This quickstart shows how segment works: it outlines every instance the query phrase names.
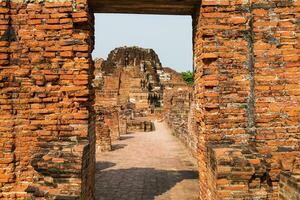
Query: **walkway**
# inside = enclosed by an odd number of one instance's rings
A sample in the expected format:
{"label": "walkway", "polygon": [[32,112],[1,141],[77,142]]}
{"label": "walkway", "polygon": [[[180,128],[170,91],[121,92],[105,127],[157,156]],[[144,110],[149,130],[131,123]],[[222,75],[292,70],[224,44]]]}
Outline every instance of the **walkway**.
{"label": "walkway", "polygon": [[184,146],[175,137],[171,135],[170,131],[164,123],[155,123],[156,131],[148,133],[135,133],[122,136],[122,140],[118,142],[113,146],[114,150],[110,152],[97,154],[96,179],[96,200],[187,200],[196,200],[198,196],[198,182],[196,162],[190,155]]}

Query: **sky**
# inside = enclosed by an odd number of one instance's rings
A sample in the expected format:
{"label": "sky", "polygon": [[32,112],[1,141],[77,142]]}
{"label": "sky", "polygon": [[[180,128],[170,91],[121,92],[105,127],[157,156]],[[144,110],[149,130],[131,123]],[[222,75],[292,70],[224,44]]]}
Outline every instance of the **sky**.
{"label": "sky", "polygon": [[102,58],[106,59],[110,51],[117,47],[130,46],[137,46],[145,48],[152,48],[158,55],[163,66],[164,67],[169,67],[180,72],[190,70],[192,70],[193,66],[192,41],[192,20],[190,16],[150,15],[116,14],[95,14],[95,49],[93,53],[93,58]]}

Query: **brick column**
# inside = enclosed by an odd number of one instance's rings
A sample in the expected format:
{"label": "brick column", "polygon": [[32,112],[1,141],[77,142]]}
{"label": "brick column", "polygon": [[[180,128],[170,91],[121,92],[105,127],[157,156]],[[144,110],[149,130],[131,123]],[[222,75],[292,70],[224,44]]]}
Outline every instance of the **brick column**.
{"label": "brick column", "polygon": [[255,59],[254,71],[255,75],[255,94],[256,98],[255,105],[255,115],[256,131],[255,144],[257,151],[261,153],[264,157],[269,166],[269,174],[272,184],[273,190],[278,191],[279,171],[300,171],[300,149],[299,145],[300,121],[300,31],[300,22],[299,18],[300,8],[300,0],[273,2],[267,2],[260,0],[252,4],[253,26],[254,53]]}
{"label": "brick column", "polygon": [[202,199],[213,199],[225,197],[217,188],[217,178],[215,176],[212,164],[209,164],[209,154],[208,150],[211,146],[218,145],[224,146],[233,144],[242,145],[247,144],[250,137],[253,126],[253,100],[252,81],[253,77],[252,70],[251,49],[249,46],[249,18],[248,1],[214,1],[204,0],[201,7],[196,13],[194,17],[194,51],[196,76],[195,97],[197,105],[200,130],[199,143],[200,195]]}
{"label": "brick column", "polygon": [[13,39],[11,33],[12,29],[10,13],[10,7],[11,7],[9,2],[0,2],[0,17],[1,21],[0,30],[0,199],[5,198],[14,198],[14,195],[7,195],[10,191],[11,187],[16,181],[16,176],[14,172],[16,168],[16,161],[14,152],[15,148],[15,137],[16,113],[16,109],[14,105],[15,97],[16,96],[14,93],[19,91],[19,85],[14,79],[14,75],[16,68],[9,65],[10,63],[10,54],[9,50],[10,42]]}
{"label": "brick column", "polygon": [[198,125],[200,130],[199,143],[200,197],[204,199],[266,198],[275,200],[278,195],[278,185],[279,173],[284,170],[299,171],[299,140],[296,136],[299,132],[299,76],[299,39],[299,22],[298,18],[299,0],[283,1],[267,1],[235,0],[223,1],[203,0],[200,8],[196,10],[194,17],[194,50],[196,75],[195,94],[198,117]]}
{"label": "brick column", "polygon": [[[93,17],[89,13],[86,1],[78,1],[23,3],[19,1],[10,1],[10,5],[1,2],[0,17],[10,22],[0,26],[1,39],[0,43],[1,49],[0,58],[1,66],[0,77],[1,83],[0,109],[1,115],[0,124],[1,130],[0,146],[1,150],[0,157],[1,172],[0,183],[2,197],[12,199],[36,197],[54,198],[58,197],[62,198],[71,197],[86,199],[93,199],[94,191],[94,167],[95,163],[94,154],[94,125],[92,104],[93,92],[91,87],[92,71],[91,53],[93,46]],[[3,53],[8,45],[9,41],[9,59]]]}
{"label": "brick column", "polygon": [[99,150],[101,152],[105,152],[110,151],[112,150],[111,127],[106,124],[105,119],[105,118],[111,114],[109,109],[108,108],[104,108],[100,106],[95,106],[96,114],[96,136],[96,140],[97,150]]}

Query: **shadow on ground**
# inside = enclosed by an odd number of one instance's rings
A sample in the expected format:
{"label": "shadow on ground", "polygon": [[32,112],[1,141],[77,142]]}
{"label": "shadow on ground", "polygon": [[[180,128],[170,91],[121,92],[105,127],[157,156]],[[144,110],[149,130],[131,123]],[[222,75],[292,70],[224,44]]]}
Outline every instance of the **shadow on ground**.
{"label": "shadow on ground", "polygon": [[163,170],[159,170],[152,168],[141,168],[119,169],[108,169],[115,164],[114,163],[102,162],[97,162],[97,169],[103,169],[101,170],[97,170],[96,175],[96,200],[152,200],[156,197],[168,191],[174,187],[178,183],[184,180],[191,179],[198,179],[198,171],[181,171]]}
{"label": "shadow on ground", "polygon": [[122,135],[121,137],[120,135],[120,140],[126,140],[134,138],[134,136],[128,136]]}
{"label": "shadow on ground", "polygon": [[98,164],[99,162],[96,164],[96,170],[99,171],[109,168],[110,168],[116,165],[115,163],[109,162],[101,162],[101,164]]}
{"label": "shadow on ground", "polygon": [[114,144],[113,143],[112,148],[113,151],[125,148],[127,145],[125,144]]}

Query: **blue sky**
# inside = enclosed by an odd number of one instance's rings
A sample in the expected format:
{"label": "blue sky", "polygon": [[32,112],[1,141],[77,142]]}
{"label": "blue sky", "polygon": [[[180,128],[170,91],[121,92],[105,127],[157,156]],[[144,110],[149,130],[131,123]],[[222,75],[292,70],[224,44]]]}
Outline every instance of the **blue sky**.
{"label": "blue sky", "polygon": [[93,53],[93,58],[101,57],[106,59],[109,52],[117,47],[126,46],[137,46],[147,48],[152,48],[159,55],[162,65],[166,67],[170,67],[178,71],[183,71],[192,70],[193,66],[192,49],[192,20],[190,16],[148,15],[109,14],[95,14],[95,36],[96,40],[95,49]]}

